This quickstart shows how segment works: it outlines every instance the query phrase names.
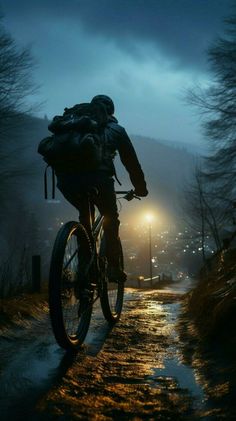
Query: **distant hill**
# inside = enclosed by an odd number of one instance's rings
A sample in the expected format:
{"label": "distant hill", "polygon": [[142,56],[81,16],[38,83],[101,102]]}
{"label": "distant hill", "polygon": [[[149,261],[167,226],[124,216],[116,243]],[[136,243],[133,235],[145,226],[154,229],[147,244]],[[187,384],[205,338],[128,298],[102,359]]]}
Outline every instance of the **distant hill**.
{"label": "distant hill", "polygon": [[[164,210],[173,215],[179,214],[181,193],[189,180],[193,172],[197,156],[192,154],[182,147],[175,147],[161,143],[157,140],[152,139],[141,136],[132,136],[132,141],[138,156],[144,172],[149,192],[149,196],[146,200],[152,204],[155,203]],[[116,159],[117,165],[116,164],[118,177],[126,186],[130,186],[127,175],[121,165],[119,159]]]}
{"label": "distant hill", "polygon": [[203,155],[205,155],[206,154],[208,150],[207,143],[206,143],[200,140],[198,144],[194,143],[181,142],[172,140],[168,140],[158,139],[159,142],[165,145],[175,148],[179,149],[183,149],[192,154],[196,156]]}

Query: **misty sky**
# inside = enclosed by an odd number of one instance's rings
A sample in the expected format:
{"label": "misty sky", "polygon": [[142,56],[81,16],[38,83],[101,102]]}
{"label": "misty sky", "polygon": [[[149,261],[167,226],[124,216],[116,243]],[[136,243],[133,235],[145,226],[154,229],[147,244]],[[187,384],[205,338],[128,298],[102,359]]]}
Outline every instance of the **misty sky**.
{"label": "misty sky", "polygon": [[209,77],[206,50],[210,44],[223,30],[223,19],[231,14],[235,0],[0,0],[1,11],[5,16],[4,20],[5,26],[20,45],[31,45],[33,54],[37,61],[35,80],[40,86],[40,99],[45,101],[39,115],[47,114],[49,118],[56,114],[61,114],[65,106],[72,106],[76,103],[89,101],[95,94],[104,93],[110,95],[114,100],[116,107],[116,114],[121,124],[125,126],[129,134],[147,135],[155,138],[196,143],[202,138],[198,116],[182,100],[184,89],[196,83],[208,83]]}

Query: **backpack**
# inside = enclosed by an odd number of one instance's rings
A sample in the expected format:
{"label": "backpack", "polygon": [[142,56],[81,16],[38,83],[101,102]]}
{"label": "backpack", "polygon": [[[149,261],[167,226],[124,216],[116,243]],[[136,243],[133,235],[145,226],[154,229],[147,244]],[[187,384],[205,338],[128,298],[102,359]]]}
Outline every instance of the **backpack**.
{"label": "backpack", "polygon": [[47,164],[53,168],[56,172],[71,172],[83,170],[94,170],[98,168],[102,161],[104,153],[104,143],[103,132],[108,120],[105,107],[101,104],[82,103],[70,108],[65,109],[63,116],[56,116],[48,128],[53,134],[41,140],[38,147],[38,153],[42,155]]}

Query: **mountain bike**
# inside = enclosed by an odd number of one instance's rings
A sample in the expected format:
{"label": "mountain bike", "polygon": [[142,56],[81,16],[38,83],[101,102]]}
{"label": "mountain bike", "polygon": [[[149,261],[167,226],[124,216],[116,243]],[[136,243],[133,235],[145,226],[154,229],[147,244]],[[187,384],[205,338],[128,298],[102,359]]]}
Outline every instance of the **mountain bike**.
{"label": "mountain bike", "polygon": [[[94,214],[94,205],[93,200],[95,192],[90,192],[87,196],[89,223],[87,230],[81,223],[74,221],[69,221],[62,226],[57,235],[52,252],[49,279],[49,308],[52,327],[57,343],[63,348],[67,350],[77,350],[82,344],[88,331],[94,304],[99,298],[104,317],[111,325],[118,321],[122,310],[124,291],[124,280],[118,280],[115,282],[110,282],[107,278],[106,272],[107,266],[105,236],[104,238],[103,223],[104,217],[98,212]],[[133,190],[130,191],[119,191],[115,193],[123,195],[122,199],[130,200],[134,198],[141,199],[135,195]],[[120,267],[124,269],[122,246],[120,241],[119,245],[120,251]]]}

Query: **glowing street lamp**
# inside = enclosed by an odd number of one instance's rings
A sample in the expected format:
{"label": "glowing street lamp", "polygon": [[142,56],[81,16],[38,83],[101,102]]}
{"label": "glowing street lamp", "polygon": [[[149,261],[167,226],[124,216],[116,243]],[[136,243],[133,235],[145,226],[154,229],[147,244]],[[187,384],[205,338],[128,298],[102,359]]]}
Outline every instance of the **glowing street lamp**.
{"label": "glowing street lamp", "polygon": [[149,213],[148,212],[145,216],[146,219],[149,224],[151,224],[151,223],[153,220],[154,219],[153,214]]}
{"label": "glowing street lamp", "polygon": [[144,276],[138,276],[138,287],[141,288],[141,282],[145,281],[144,280]]}
{"label": "glowing street lamp", "polygon": [[148,213],[145,216],[145,217],[148,223],[149,231],[149,259],[150,277],[150,284],[152,288],[152,281],[153,277],[152,270],[152,243],[151,228],[151,224],[154,218],[153,215],[154,214]]}

